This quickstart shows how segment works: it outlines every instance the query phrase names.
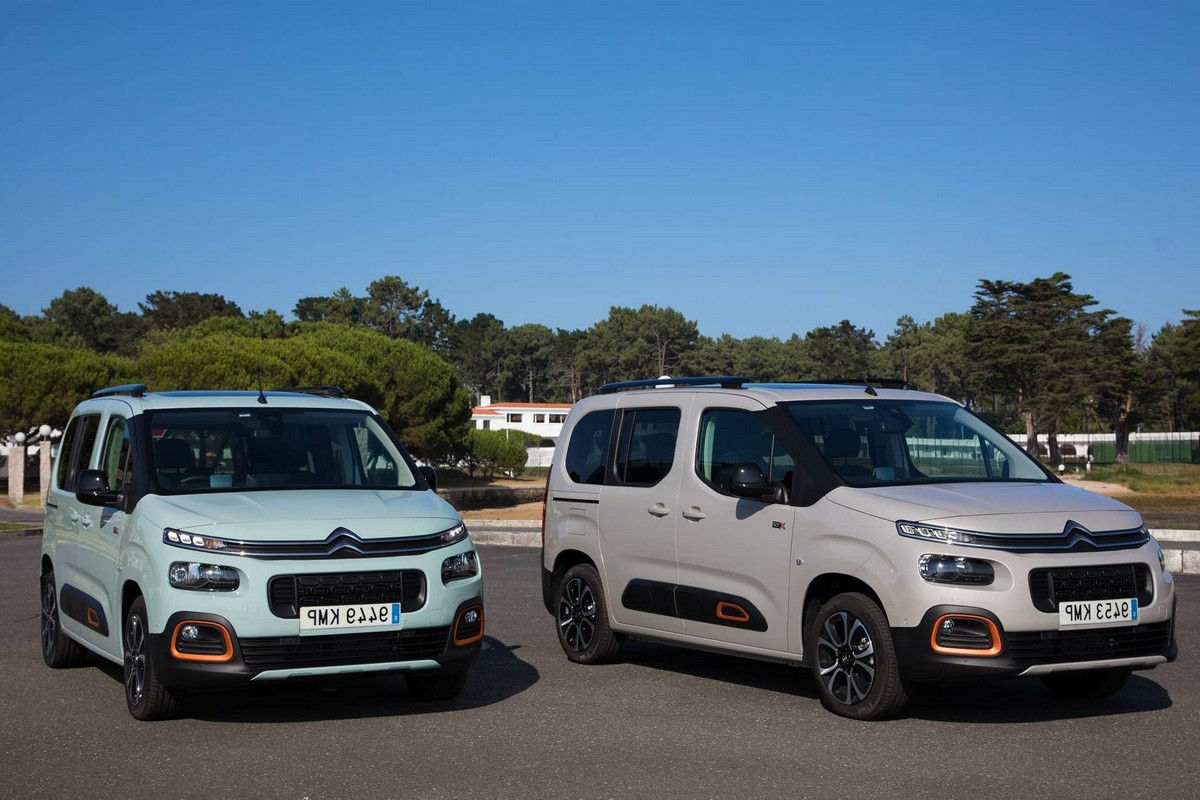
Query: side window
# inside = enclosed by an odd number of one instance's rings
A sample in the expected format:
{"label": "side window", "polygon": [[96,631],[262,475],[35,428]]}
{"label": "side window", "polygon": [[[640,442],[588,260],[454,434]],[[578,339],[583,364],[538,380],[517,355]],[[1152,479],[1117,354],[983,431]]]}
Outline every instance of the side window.
{"label": "side window", "polygon": [[113,417],[109,421],[100,468],[105,472],[109,488],[115,492],[125,491],[132,478],[129,472],[129,462],[130,446],[125,418]]}
{"label": "side window", "polygon": [[614,416],[614,410],[593,411],[583,417],[575,426],[572,432],[565,459],[565,466],[569,477],[574,483],[602,485],[604,481],[604,468]]}
{"label": "side window", "polygon": [[731,410],[711,410],[704,413],[701,422],[696,469],[701,478],[722,493],[733,495],[729,490],[731,473],[734,466],[747,463],[756,466],[768,481],[790,482],[794,463],[792,456],[781,445],[771,430],[756,416],[748,412]]}
{"label": "side window", "polygon": [[679,408],[661,409],[635,409],[624,412],[617,454],[617,475],[622,482],[629,485],[651,486],[659,482],[670,472],[673,462],[681,414]]}
{"label": "side window", "polygon": [[71,421],[61,443],[56,470],[56,481],[59,489],[69,492],[74,492],[76,476],[80,470],[87,467],[98,430],[98,415],[86,415],[77,417]]}

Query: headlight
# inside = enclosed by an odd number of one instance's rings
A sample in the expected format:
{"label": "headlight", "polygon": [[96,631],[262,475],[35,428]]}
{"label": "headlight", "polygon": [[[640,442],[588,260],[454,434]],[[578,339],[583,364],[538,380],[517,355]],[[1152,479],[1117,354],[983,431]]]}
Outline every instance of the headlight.
{"label": "headlight", "polygon": [[478,565],[477,556],[474,550],[444,558],[441,568],[441,576],[444,583],[448,583],[452,581],[472,577],[478,574]]}
{"label": "headlight", "polygon": [[977,536],[973,533],[944,527],[927,525],[918,523],[900,521],[896,523],[898,532],[905,537],[929,541],[967,545],[976,544]]}
{"label": "headlight", "polygon": [[236,569],[226,566],[193,562],[173,562],[168,569],[169,584],[174,588],[205,591],[234,591],[240,586],[240,579]]}
{"label": "headlight", "polygon": [[171,545],[202,550],[224,550],[229,546],[225,541],[209,537],[204,537],[197,534],[191,534],[171,528],[165,528],[163,532],[163,539],[164,543]]}
{"label": "headlight", "polygon": [[447,545],[459,542],[467,538],[468,532],[464,523],[460,522],[455,526],[442,532],[440,536],[442,544]]}
{"label": "headlight", "polygon": [[994,580],[994,570],[990,562],[958,556],[925,554],[919,558],[919,568],[921,576],[928,583],[978,585],[990,585]]}

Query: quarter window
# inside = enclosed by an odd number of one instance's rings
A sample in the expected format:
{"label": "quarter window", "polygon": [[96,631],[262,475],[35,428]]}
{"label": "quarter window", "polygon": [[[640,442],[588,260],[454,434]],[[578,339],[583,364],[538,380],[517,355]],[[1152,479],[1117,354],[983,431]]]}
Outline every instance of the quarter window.
{"label": "quarter window", "polygon": [[584,416],[575,426],[572,432],[564,463],[569,477],[574,483],[602,485],[604,481],[604,466],[607,456],[609,440],[613,424],[614,412],[610,410],[592,412]]}
{"label": "quarter window", "polygon": [[125,491],[130,481],[129,468],[129,458],[130,446],[125,418],[115,417],[110,420],[106,435],[102,461],[100,467],[105,473],[110,491],[119,492]]}

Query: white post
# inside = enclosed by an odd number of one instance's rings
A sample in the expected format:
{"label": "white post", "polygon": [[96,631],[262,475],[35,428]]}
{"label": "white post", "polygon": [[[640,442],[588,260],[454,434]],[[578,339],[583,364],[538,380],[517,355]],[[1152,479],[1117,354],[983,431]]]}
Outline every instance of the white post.
{"label": "white post", "polygon": [[44,438],[41,444],[39,452],[40,462],[40,505],[45,507],[51,482],[51,442],[49,438]]}
{"label": "white post", "polygon": [[11,502],[15,505],[20,505],[24,497],[25,455],[25,447],[21,444],[14,444],[9,447],[8,460],[8,495]]}

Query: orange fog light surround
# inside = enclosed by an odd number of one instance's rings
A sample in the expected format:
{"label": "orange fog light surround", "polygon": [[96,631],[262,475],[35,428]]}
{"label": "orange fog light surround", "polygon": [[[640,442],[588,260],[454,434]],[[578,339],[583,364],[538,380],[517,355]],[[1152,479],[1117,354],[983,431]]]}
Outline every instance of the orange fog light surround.
{"label": "orange fog light surround", "polygon": [[[170,650],[172,657],[180,660],[202,662],[227,662],[233,659],[234,652],[229,632],[224,626],[214,622],[203,620],[184,620],[177,623],[172,633]],[[184,653],[179,651],[176,644],[179,638],[181,628],[189,624],[218,629],[223,637],[224,652],[220,654],[202,654]]]}
{"label": "orange fog light surround", "polygon": [[[473,644],[483,639],[485,626],[484,611],[482,606],[476,605],[464,609],[458,616],[455,622],[453,639],[453,643],[457,646],[463,646]],[[460,638],[459,629],[463,622],[465,617],[473,611],[478,614],[478,632],[465,638]],[[469,623],[468,624],[473,625],[476,623]]]}
{"label": "orange fog light surround", "polygon": [[[998,656],[1002,650],[1002,644],[999,631],[994,622],[986,617],[966,614],[947,614],[938,618],[932,627],[930,642],[931,648],[937,653],[947,655],[979,657],[991,657]],[[981,623],[985,626],[991,641],[991,648],[981,649],[946,647],[938,643],[938,633],[942,625],[947,620],[968,620]]]}

